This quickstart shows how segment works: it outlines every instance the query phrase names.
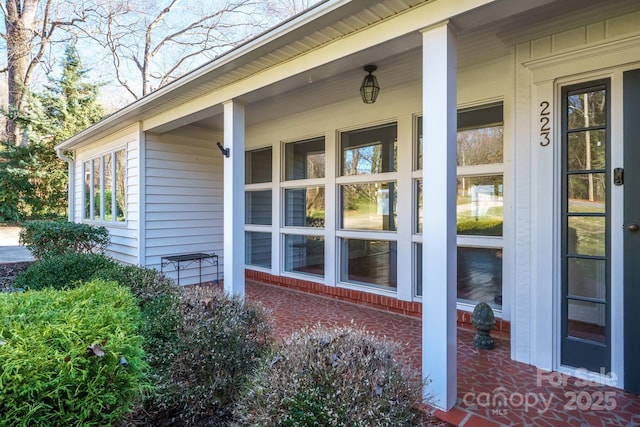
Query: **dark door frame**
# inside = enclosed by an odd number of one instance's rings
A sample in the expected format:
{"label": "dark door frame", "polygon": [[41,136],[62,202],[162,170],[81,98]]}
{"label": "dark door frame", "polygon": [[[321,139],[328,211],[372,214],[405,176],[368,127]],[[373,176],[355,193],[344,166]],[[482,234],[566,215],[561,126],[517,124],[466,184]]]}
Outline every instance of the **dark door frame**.
{"label": "dark door frame", "polygon": [[[562,163],[561,216],[562,225],[561,250],[561,312],[560,365],[586,369],[594,372],[610,372],[612,363],[611,354],[611,260],[610,203],[611,197],[610,170],[611,120],[610,116],[611,106],[611,79],[599,79],[562,87],[561,118]],[[568,170],[568,156],[569,134],[605,130],[605,152],[606,162],[603,169]],[[591,213],[586,209],[579,212],[569,212],[569,178],[591,175],[591,173],[604,176],[606,196],[604,213]],[[572,94],[579,94],[600,90],[605,90],[606,115],[604,125],[588,124],[584,128],[568,129],[568,119],[569,104],[568,97]],[[571,261],[575,266],[579,263],[596,263],[604,261],[605,298],[571,294],[569,288]],[[568,226],[570,218],[605,218],[605,254],[597,255],[579,252],[575,245],[579,236]],[[569,325],[569,303],[590,305],[594,307],[603,306],[605,310],[605,325],[603,343],[589,337],[589,332],[583,335],[574,333],[581,328],[580,322],[574,322],[571,331]],[[586,329],[592,323],[584,323]]]}
{"label": "dark door frame", "polygon": [[624,167],[624,257],[624,389],[635,394],[640,394],[640,231],[634,230],[633,224],[640,225],[640,164],[640,109],[640,69],[623,72]]}

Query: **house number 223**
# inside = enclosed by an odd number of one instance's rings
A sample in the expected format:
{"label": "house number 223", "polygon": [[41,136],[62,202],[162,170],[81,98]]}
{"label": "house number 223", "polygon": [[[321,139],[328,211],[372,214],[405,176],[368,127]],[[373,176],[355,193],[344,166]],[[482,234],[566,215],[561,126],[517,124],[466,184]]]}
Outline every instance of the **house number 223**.
{"label": "house number 223", "polygon": [[540,104],[540,139],[541,137],[540,145],[544,147],[548,146],[551,142],[550,137],[550,113],[549,109],[550,105],[548,101],[542,101]]}

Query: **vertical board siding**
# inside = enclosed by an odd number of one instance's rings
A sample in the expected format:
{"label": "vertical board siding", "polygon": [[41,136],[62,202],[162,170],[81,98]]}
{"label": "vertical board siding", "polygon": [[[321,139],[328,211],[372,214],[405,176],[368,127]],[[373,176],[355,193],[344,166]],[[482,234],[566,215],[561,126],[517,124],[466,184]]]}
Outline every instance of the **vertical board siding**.
{"label": "vertical board siding", "polygon": [[[176,133],[162,135],[146,134],[146,211],[145,218],[146,234],[145,238],[146,252],[145,266],[161,270],[161,257],[165,256],[198,252],[215,253],[219,256],[220,272],[222,272],[223,250],[223,166],[222,157],[212,138],[187,136]],[[180,285],[197,283],[199,279],[198,261],[180,271]],[[216,280],[216,268],[205,261],[202,266],[202,281]],[[167,276],[175,280],[178,276],[174,265],[166,265],[163,270]]]}
{"label": "vertical board siding", "polygon": [[[138,127],[134,125],[123,130],[110,137],[102,139],[86,147],[81,148],[76,152],[74,189],[75,195],[73,218],[75,222],[82,222],[98,226],[103,226],[108,229],[111,241],[107,254],[117,260],[129,264],[138,264],[137,253],[138,245],[137,234],[139,226],[139,179],[139,136]],[[93,221],[82,219],[84,191],[83,163],[107,153],[116,151],[126,149],[126,221],[119,223]]]}

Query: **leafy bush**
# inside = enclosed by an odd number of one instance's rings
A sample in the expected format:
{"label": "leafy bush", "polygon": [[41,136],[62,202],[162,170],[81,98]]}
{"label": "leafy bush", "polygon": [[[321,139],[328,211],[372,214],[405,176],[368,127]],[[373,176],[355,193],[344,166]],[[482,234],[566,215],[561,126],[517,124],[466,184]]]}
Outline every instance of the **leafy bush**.
{"label": "leafy bush", "polygon": [[139,333],[144,337],[144,348],[150,365],[161,369],[174,356],[178,327],[181,322],[180,303],[181,288],[177,287],[170,279],[166,279],[155,270],[134,266],[121,264],[103,255],[95,254],[79,254],[75,253],[50,257],[36,262],[17,276],[13,284],[14,288],[33,290],[39,290],[47,288],[60,289],[68,289],[95,279],[116,282],[130,289],[135,297],[141,310],[142,320]]}
{"label": "leafy bush", "polygon": [[85,224],[61,221],[36,221],[25,223],[20,234],[20,242],[31,251],[32,255],[37,259],[43,259],[54,256],[72,253],[104,253],[110,241],[108,230],[104,227],[98,227]]}
{"label": "leafy bush", "polygon": [[113,262],[104,268],[93,273],[92,277],[108,281],[114,281],[130,289],[138,301],[142,316],[141,333],[145,337],[144,346],[149,364],[155,369],[166,370],[175,353],[177,343],[178,329],[182,321],[182,315],[180,309],[180,298],[183,293],[181,288],[176,286],[173,281],[164,277],[155,270]]}
{"label": "leafy bush", "polygon": [[457,233],[467,235],[501,236],[503,228],[503,222],[501,218],[485,218],[477,219],[468,217],[466,218],[459,218],[457,224]]}
{"label": "leafy bush", "polygon": [[246,304],[238,298],[227,297],[223,292],[211,287],[191,287],[186,291],[154,270],[120,264],[102,255],[92,254],[67,254],[38,261],[15,280],[14,285],[29,289],[51,287],[60,289],[74,287],[93,279],[116,282],[132,291],[141,312],[140,334],[144,337],[143,346],[150,369],[148,377],[155,390],[136,402],[133,413],[127,417],[127,425],[158,425],[169,419],[173,425],[214,425],[228,421],[245,379],[270,346],[271,336],[265,313],[259,306]]}
{"label": "leafy bush", "polygon": [[[243,383],[270,347],[271,337],[270,328],[266,320],[266,313],[261,307],[244,302],[239,297],[230,297],[215,288],[198,286],[186,289],[181,306],[184,322],[180,327],[178,350],[171,362],[170,375],[160,389],[153,407],[146,408],[159,410],[154,416],[168,418],[167,414],[173,414],[172,425],[225,425],[231,419],[233,406],[240,394]],[[153,425],[158,424],[151,419]]]}
{"label": "leafy bush", "polygon": [[406,426],[416,422],[413,411],[421,401],[422,389],[419,377],[394,358],[395,344],[374,336],[361,329],[347,327],[331,329],[317,327],[311,330],[305,329],[284,340],[272,357],[263,362],[236,408],[236,418],[241,425],[258,426]]}
{"label": "leafy bush", "polygon": [[[73,253],[48,257],[34,263],[28,269],[17,276],[13,284],[13,288],[19,288],[33,290],[39,290],[47,288],[59,289],[72,288],[79,284],[90,280],[95,276],[98,271],[114,268],[118,265],[115,261],[103,255],[95,254]],[[102,277],[109,280],[109,277]]]}
{"label": "leafy bush", "polygon": [[0,426],[30,425],[49,426],[100,426],[109,425],[118,420],[131,408],[133,400],[148,387],[145,378],[146,365],[142,345],[142,337],[137,334],[140,312],[130,291],[113,283],[95,281],[72,290],[64,291],[48,290],[0,295]]}

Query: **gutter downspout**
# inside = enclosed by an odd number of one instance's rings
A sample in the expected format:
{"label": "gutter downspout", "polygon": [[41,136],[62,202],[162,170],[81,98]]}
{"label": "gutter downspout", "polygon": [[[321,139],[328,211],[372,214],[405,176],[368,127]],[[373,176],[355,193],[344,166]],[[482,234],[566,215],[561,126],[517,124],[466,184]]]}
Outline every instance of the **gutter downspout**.
{"label": "gutter downspout", "polygon": [[68,220],[73,223],[74,217],[75,193],[74,189],[75,179],[75,175],[74,160],[64,154],[62,149],[57,149],[56,152],[57,156],[68,164]]}

